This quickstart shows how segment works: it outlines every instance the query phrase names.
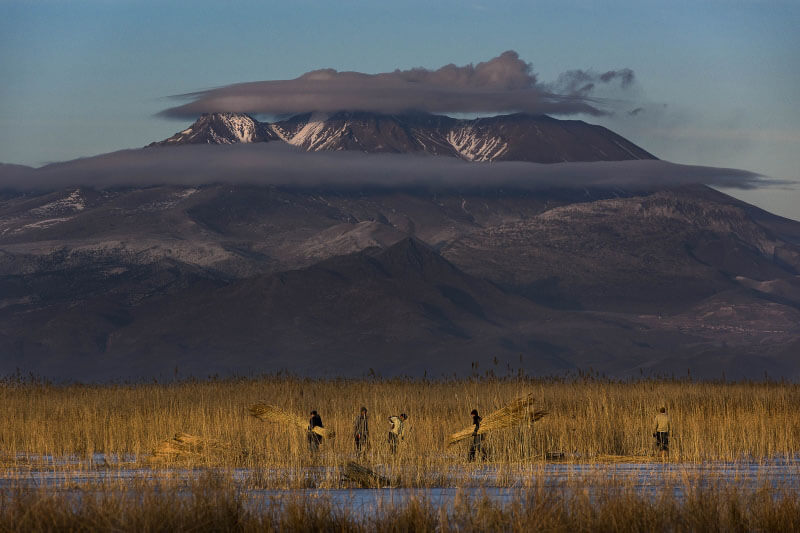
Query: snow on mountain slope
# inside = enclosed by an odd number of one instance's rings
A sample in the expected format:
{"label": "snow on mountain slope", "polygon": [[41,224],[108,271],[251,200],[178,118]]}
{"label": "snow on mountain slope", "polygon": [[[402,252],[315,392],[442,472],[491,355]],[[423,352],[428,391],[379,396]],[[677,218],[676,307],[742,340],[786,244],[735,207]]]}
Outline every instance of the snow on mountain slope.
{"label": "snow on mountain slope", "polygon": [[571,161],[611,161],[637,159],[655,159],[651,154],[606,128],[573,120],[561,120],[539,115],[515,114],[466,120],[421,113],[410,113],[399,115],[344,111],[335,113],[306,113],[273,123],[261,123],[246,115],[230,113],[218,113],[202,116],[190,127],[155,145],[252,143],[261,141],[280,140],[308,151],[337,150],[350,150],[373,153],[408,153],[421,152],[433,155],[443,155],[479,162],[504,161],[526,161],[542,163],[553,163]]}
{"label": "snow on mountain slope", "polygon": [[80,189],[76,189],[65,196],[64,196],[46,204],[33,209],[30,211],[33,215],[45,217],[55,214],[61,214],[84,210],[86,206],[84,198],[82,197]]}
{"label": "snow on mountain slope", "polygon": [[197,121],[188,128],[163,141],[150,145],[212,144],[231,144],[261,142],[275,139],[275,135],[270,128],[247,115],[235,113],[215,113],[201,116]]}
{"label": "snow on mountain slope", "polygon": [[471,161],[492,161],[501,157],[503,153],[508,150],[508,143],[501,138],[496,136],[492,136],[482,135],[470,126],[464,126],[450,131],[447,135],[446,139],[462,158]]}
{"label": "snow on mountain slope", "polygon": [[322,150],[334,143],[344,133],[344,128],[331,128],[325,123],[329,115],[322,113],[314,113],[309,116],[308,120],[294,135],[285,138],[286,142],[293,145],[302,147],[309,151],[315,151]]}

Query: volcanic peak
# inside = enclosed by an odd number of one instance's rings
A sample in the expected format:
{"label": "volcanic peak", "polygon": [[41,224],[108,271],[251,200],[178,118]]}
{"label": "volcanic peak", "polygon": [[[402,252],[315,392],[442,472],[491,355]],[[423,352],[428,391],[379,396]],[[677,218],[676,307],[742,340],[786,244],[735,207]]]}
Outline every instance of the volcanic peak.
{"label": "volcanic peak", "polygon": [[399,114],[342,111],[334,113],[305,112],[277,122],[260,122],[245,114],[227,113],[205,114],[187,129],[151,146],[163,146],[189,144],[231,144],[282,141],[308,151],[349,150],[372,153],[424,153],[449,156],[475,162],[508,161],[525,161],[541,163],[552,163],[578,161],[613,161],[637,159],[656,159],[653,155],[606,128],[577,120],[560,120],[548,116],[519,113],[472,119],[457,119],[445,116],[416,112]]}

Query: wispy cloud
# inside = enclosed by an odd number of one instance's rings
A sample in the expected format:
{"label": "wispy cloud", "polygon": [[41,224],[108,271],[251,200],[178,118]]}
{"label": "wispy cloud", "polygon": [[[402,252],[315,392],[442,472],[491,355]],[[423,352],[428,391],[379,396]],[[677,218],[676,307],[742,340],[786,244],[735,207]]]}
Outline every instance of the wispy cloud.
{"label": "wispy cloud", "polygon": [[534,190],[556,187],[620,187],[645,190],[699,183],[723,187],[749,189],[777,183],[752,172],[742,170],[677,164],[656,160],[547,164],[517,162],[471,163],[448,157],[392,154],[366,154],[358,152],[305,152],[281,143],[260,143],[249,145],[194,145],[128,150],[36,168],[0,164],[0,189],[28,190],[88,186],[99,188],[169,184],[190,185],[221,183],[308,187],[412,187],[478,189],[495,189],[500,188]]}
{"label": "wispy cloud", "polygon": [[648,134],[683,139],[701,139],[727,141],[760,141],[774,143],[800,143],[800,131],[759,128],[738,128],[734,129],[724,128],[707,128],[685,126],[669,128],[651,128],[642,130]]}
{"label": "wispy cloud", "polygon": [[592,96],[598,86],[627,89],[634,83],[635,75],[629,68],[598,73],[582,70],[572,70],[564,73],[553,83],[541,83],[529,62],[522,61],[515,51],[507,51],[488,61],[461,66],[450,64],[435,70],[418,68],[375,74],[324,69],[308,72],[295,79],[240,83],[175,97],[189,102],[161,111],[162,117],[193,118],[203,113],[230,112],[277,115],[314,111],[330,112],[343,110],[394,113],[412,111],[439,113],[525,112],[570,115],[575,114],[604,115],[608,113],[607,102]]}

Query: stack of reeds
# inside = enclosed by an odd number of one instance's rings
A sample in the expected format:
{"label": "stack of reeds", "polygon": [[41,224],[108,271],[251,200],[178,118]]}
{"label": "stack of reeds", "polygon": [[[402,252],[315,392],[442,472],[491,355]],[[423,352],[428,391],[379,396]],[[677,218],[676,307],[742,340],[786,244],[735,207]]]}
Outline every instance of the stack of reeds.
{"label": "stack of reeds", "polygon": [[[274,405],[263,403],[258,403],[247,408],[250,415],[264,421],[283,424],[291,427],[293,426],[306,431],[308,427],[308,420],[280,408]],[[331,439],[335,437],[335,433],[333,430],[321,427],[314,427],[312,431],[317,434],[327,439]]]}
{"label": "stack of reeds", "polygon": [[223,454],[229,451],[229,446],[221,442],[197,436],[184,433],[178,433],[174,437],[163,442],[157,446],[150,458],[150,462],[168,462],[199,459],[213,455],[218,455]]}
{"label": "stack of reeds", "polygon": [[600,454],[593,458],[593,460],[602,463],[647,463],[656,461],[659,459],[651,455],[616,455]]}
{"label": "stack of reeds", "polygon": [[[534,409],[534,398],[531,393],[526,396],[519,398],[506,406],[483,417],[478,433],[483,434],[496,430],[512,426],[526,421],[535,422],[548,414],[547,411]],[[449,437],[447,445],[449,446],[470,438],[474,429],[473,425],[466,428],[453,434]]]}
{"label": "stack of reeds", "polygon": [[344,477],[351,481],[356,483],[363,488],[380,488],[388,486],[391,484],[389,479],[378,474],[370,469],[350,460],[345,466],[343,470]]}

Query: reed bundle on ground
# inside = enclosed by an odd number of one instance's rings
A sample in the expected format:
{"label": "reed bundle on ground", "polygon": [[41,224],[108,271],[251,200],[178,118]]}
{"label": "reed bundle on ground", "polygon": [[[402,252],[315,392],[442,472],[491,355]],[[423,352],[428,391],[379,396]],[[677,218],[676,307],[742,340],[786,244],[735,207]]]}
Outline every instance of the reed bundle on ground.
{"label": "reed bundle on ground", "polygon": [[[478,433],[483,434],[496,430],[512,426],[527,421],[534,422],[549,414],[545,410],[535,410],[533,407],[535,400],[531,393],[512,402],[506,406],[487,415],[482,419]],[[449,436],[448,446],[458,443],[471,437],[474,429],[472,425]]]}
{"label": "reed bundle on ground", "polygon": [[[264,421],[283,424],[289,426],[293,426],[306,431],[308,427],[308,421],[301,417],[278,407],[274,405],[263,403],[258,403],[248,407],[248,411],[250,415]],[[315,427],[311,430],[324,438],[331,439],[335,437],[335,431],[321,427]]]}
{"label": "reed bundle on ground", "polygon": [[356,483],[363,488],[377,488],[386,487],[391,484],[389,479],[378,474],[366,467],[350,460],[345,466],[343,470],[344,477],[349,480]]}
{"label": "reed bundle on ground", "polygon": [[199,459],[210,456],[223,454],[229,451],[229,446],[221,442],[197,436],[184,433],[178,433],[174,437],[163,442],[157,446],[149,460],[156,463],[179,461],[184,460]]}
{"label": "reed bundle on ground", "polygon": [[601,463],[643,463],[656,462],[660,458],[652,455],[618,455],[602,454],[592,458],[595,461]]}

